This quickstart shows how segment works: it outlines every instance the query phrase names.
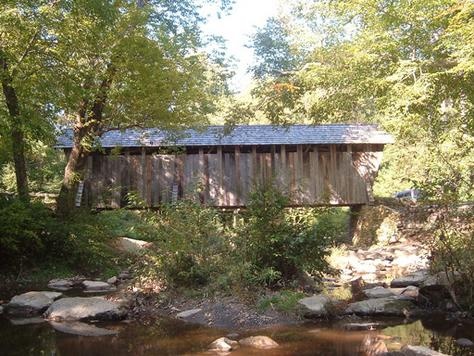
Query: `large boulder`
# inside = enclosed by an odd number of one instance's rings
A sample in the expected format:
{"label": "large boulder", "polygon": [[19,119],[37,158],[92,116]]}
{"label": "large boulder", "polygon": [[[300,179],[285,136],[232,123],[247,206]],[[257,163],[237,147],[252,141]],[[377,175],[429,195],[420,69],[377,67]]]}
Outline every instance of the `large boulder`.
{"label": "large boulder", "polygon": [[57,331],[69,334],[84,336],[105,336],[116,335],[119,333],[113,330],[102,328],[96,327],[96,326],[76,321],[58,322],[50,321],[51,326]]}
{"label": "large boulder", "polygon": [[239,344],[243,346],[251,347],[261,349],[265,349],[274,348],[279,346],[277,342],[276,342],[272,339],[266,336],[252,336],[243,339],[239,341]]}
{"label": "large boulder", "polygon": [[328,310],[332,301],[329,297],[321,294],[308,297],[304,298],[298,301],[299,304],[303,306],[303,312],[306,317],[322,317],[328,315]]}
{"label": "large boulder", "polygon": [[413,286],[409,286],[405,288],[386,288],[379,286],[364,290],[363,292],[366,297],[370,299],[373,298],[383,298],[396,296],[400,296],[406,298],[411,298],[416,300],[418,296],[418,291],[419,291],[418,287]]}
{"label": "large boulder", "polygon": [[72,298],[64,298],[53,302],[43,315],[48,319],[56,321],[67,320],[119,320],[125,317],[125,312],[118,303],[113,302],[101,297],[74,297]]}
{"label": "large boulder", "polygon": [[353,314],[365,316],[374,315],[399,316],[408,316],[412,313],[416,311],[416,308],[412,302],[408,300],[403,300],[396,297],[388,297],[384,298],[377,298],[365,300],[349,304],[345,311],[346,314]]}
{"label": "large boulder", "polygon": [[54,300],[62,296],[62,293],[57,292],[43,291],[31,291],[20,295],[14,296],[6,306],[6,310],[8,314],[18,316],[28,316],[40,314],[48,308],[52,304]]}

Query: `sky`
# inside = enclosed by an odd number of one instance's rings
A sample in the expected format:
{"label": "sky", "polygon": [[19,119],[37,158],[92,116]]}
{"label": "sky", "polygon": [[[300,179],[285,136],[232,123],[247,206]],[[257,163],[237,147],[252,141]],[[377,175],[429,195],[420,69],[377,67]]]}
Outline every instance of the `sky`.
{"label": "sky", "polygon": [[218,35],[226,39],[227,55],[236,58],[236,65],[235,70],[236,74],[231,83],[231,88],[239,92],[244,91],[249,85],[251,81],[251,76],[247,71],[248,67],[253,64],[253,50],[244,46],[250,43],[250,36],[255,32],[256,28],[265,24],[266,19],[277,14],[278,4],[279,0],[235,0],[233,7],[228,15],[222,15],[220,19],[216,16],[211,16],[203,28],[204,33],[208,35]]}

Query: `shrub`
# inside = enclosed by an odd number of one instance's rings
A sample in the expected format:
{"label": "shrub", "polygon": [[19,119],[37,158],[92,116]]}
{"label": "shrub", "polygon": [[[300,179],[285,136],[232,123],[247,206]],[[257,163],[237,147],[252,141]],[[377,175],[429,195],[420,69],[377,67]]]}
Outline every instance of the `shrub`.
{"label": "shrub", "polygon": [[7,200],[2,199],[0,203],[0,266],[14,269],[20,265],[26,265],[33,266],[37,264],[58,261],[78,269],[98,271],[104,268],[110,260],[107,243],[108,235],[97,216],[86,213],[77,214],[72,218],[66,220],[58,219],[50,209],[40,203],[25,203],[15,199]]}
{"label": "shrub", "polygon": [[16,200],[10,201],[3,199],[0,202],[0,261],[5,265],[15,261],[22,263],[32,257],[41,254],[45,247],[44,243],[48,236],[47,227],[50,225],[53,218],[51,212],[42,205],[37,203],[29,204]]}
{"label": "shrub", "polygon": [[176,287],[194,287],[206,285],[221,272],[225,259],[229,252],[229,248],[224,238],[225,233],[220,214],[216,209],[205,207],[192,200],[181,200],[175,204],[163,206],[159,214],[155,215],[156,233],[154,237],[157,250],[157,261],[159,265],[151,266],[160,270],[168,283]]}
{"label": "shrub", "polygon": [[432,269],[436,272],[441,271],[446,272],[446,276],[459,276],[454,278],[449,278],[449,290],[454,302],[458,304],[461,308],[474,311],[474,230],[474,215],[471,206],[458,207],[457,205],[445,205],[439,207],[434,219],[432,230],[431,248],[432,258]]}
{"label": "shrub", "polygon": [[241,259],[247,262],[249,269],[247,278],[252,282],[270,286],[285,282],[298,277],[304,270],[317,276],[329,269],[325,258],[330,239],[325,236],[319,236],[315,228],[315,218],[313,214],[300,214],[295,217],[295,211],[291,212],[285,209],[289,201],[273,184],[269,183],[259,187],[251,194],[248,207],[244,214],[245,222],[241,227],[235,242],[239,249]]}

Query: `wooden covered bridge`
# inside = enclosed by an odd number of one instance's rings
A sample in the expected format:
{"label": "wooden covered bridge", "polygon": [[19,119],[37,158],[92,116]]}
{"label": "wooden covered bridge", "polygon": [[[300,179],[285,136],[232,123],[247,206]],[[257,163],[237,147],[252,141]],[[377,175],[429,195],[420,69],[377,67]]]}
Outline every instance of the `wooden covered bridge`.
{"label": "wooden covered bridge", "polygon": [[[252,190],[255,186],[272,179],[284,192],[288,193],[293,206],[345,205],[349,206],[367,204],[372,201],[372,186],[380,164],[384,145],[392,142],[391,136],[372,125],[334,124],[317,126],[307,125],[275,126],[269,125],[249,125],[230,128],[222,126],[210,126],[201,130],[187,130],[183,132],[167,132],[156,129],[130,129],[122,131],[116,130],[106,132],[98,143],[101,149],[91,155],[88,160],[81,203],[98,208],[116,208],[126,205],[128,193],[136,193],[150,208],[188,196],[199,200],[204,204],[217,207],[232,208],[245,206]],[[67,155],[72,146],[72,130],[66,130],[58,139],[57,147],[65,150]]]}

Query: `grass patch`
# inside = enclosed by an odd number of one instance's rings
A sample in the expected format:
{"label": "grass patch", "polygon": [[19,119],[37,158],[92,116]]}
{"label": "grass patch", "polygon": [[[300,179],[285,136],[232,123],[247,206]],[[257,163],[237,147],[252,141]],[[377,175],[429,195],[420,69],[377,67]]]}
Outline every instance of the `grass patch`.
{"label": "grass patch", "polygon": [[286,313],[291,313],[295,311],[298,307],[298,301],[306,296],[304,293],[298,291],[288,290],[283,290],[279,292],[270,296],[263,297],[258,303],[257,306],[258,310],[262,312],[271,309]]}

